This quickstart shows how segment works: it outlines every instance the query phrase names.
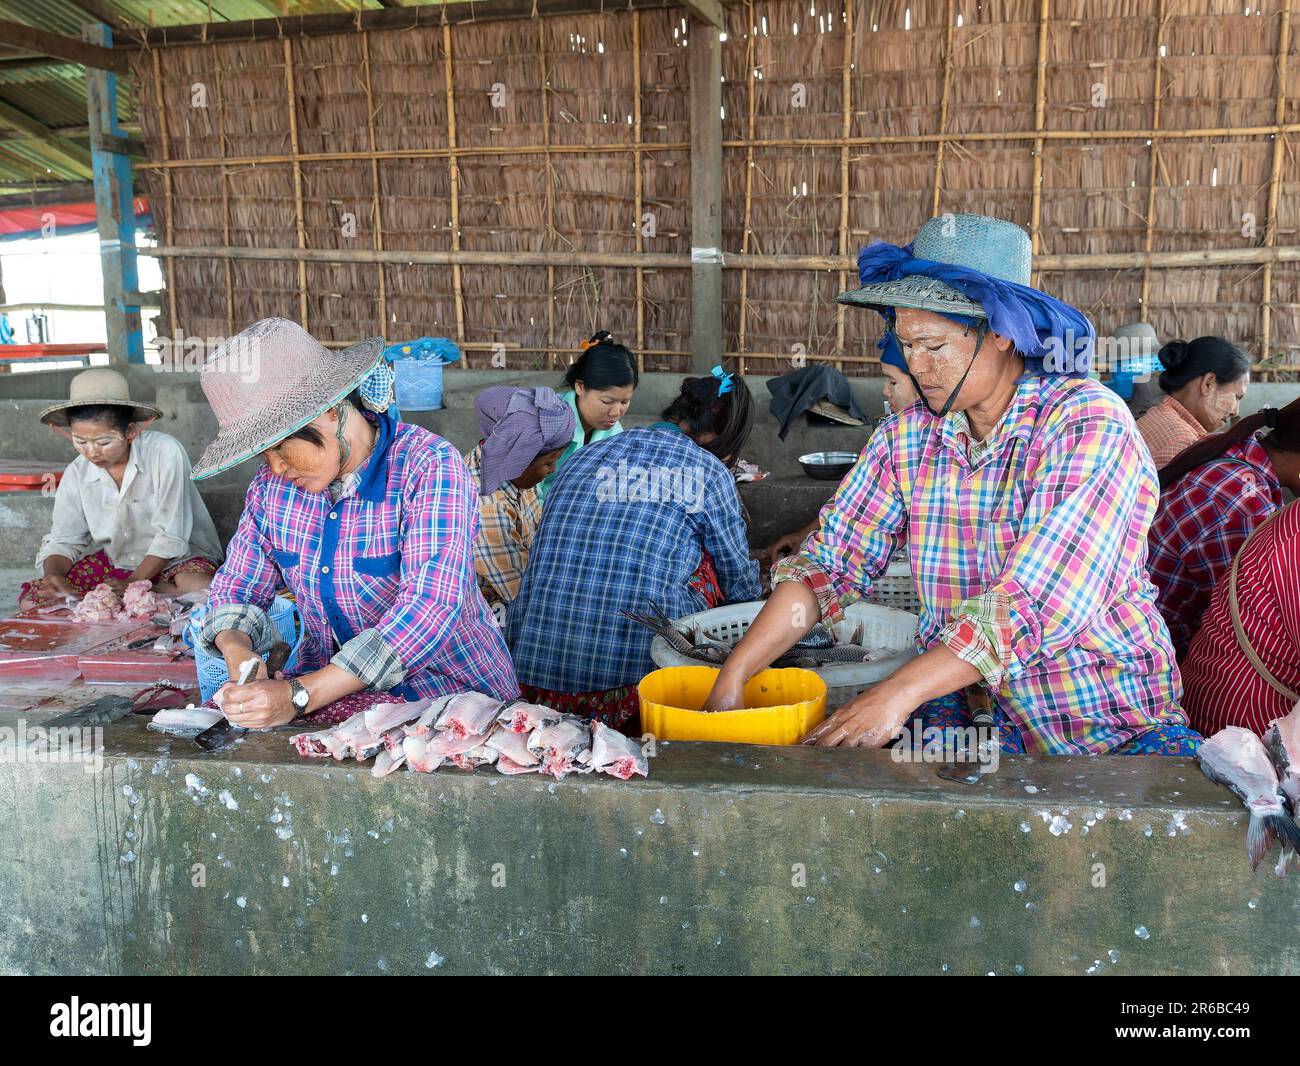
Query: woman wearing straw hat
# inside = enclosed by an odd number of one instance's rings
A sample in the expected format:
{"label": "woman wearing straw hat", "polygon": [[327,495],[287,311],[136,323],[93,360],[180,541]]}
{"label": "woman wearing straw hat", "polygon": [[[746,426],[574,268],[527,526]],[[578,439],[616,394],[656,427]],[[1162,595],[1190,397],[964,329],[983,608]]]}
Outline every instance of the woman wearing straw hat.
{"label": "woman wearing straw hat", "polygon": [[225,687],[221,693],[225,714],[239,726],[266,729],[307,713],[319,720],[339,720],[371,704],[473,690],[506,699],[519,693],[501,633],[476,585],[473,548],[478,512],[468,471],[452,444],[417,426],[399,424],[358,392],[380,362],[383,343],[378,337],[333,353],[288,319],[266,319],[251,326],[210,356],[201,371],[201,383],[221,430],[196,465],[193,477],[203,479],[259,456],[264,460],[249,485],[243,514],[214,583],[200,637],[209,653],[223,655],[233,675],[251,651],[264,656],[274,636],[265,611],[280,584],[293,592],[307,632],[296,677]]}
{"label": "woman wearing straw hat", "polygon": [[19,606],[25,608],[69,596],[82,596],[103,582],[121,592],[129,582],[149,580],[159,592],[174,594],[206,589],[224,555],[213,522],[190,477],[190,462],[182,445],[169,435],[145,428],[162,413],[158,407],[130,399],[128,381],[115,370],[95,367],[72,378],[68,400],[43,410],[41,421],[72,441],[80,454],[66,469],[55,496],[51,531],[42,541],[36,564],[44,576],[22,587]]}
{"label": "woman wearing straw hat", "polygon": [[476,545],[476,567],[480,588],[498,616],[503,619],[505,606],[515,599],[527,563],[530,547],[540,523],[542,504],[537,485],[555,470],[558,460],[572,440],[577,419],[573,410],[553,389],[503,386],[485,388],[476,398],[475,407],[484,437],[464,459],[478,491],[481,520]]}
{"label": "woman wearing straw hat", "polygon": [[1031,287],[1029,236],[1010,222],[979,216],[950,215],[928,221],[910,247],[874,244],[859,255],[862,288],[840,295],[840,302],[877,309],[897,339],[923,399],[878,430],[820,517],[820,525],[798,554],[778,565],[773,596],[723,667],[707,706],[717,711],[737,706],[745,681],[794,644],[820,618],[831,622],[884,571],[895,548],[906,542],[921,603],[919,657],[839,710],[804,739],[824,745],[883,747],[908,726],[912,732],[972,725],[972,703],[996,722],[1004,749],[1054,753],[1191,753],[1198,741],[1178,705],[1178,680],[1168,637],[1145,566],[1146,535],[1158,497],[1155,472],[1129,411],[1114,393],[1087,377],[1095,334],[1083,314]]}

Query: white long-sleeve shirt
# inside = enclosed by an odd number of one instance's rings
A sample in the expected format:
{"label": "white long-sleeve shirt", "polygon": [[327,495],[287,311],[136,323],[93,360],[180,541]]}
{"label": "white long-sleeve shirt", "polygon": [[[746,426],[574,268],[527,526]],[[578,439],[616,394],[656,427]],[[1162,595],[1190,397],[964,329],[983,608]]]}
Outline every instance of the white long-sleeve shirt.
{"label": "white long-sleeve shirt", "polygon": [[116,567],[133,571],[148,554],[177,562],[197,555],[219,564],[224,555],[214,524],[190,476],[191,465],[183,446],[168,434],[146,430],[133,441],[120,490],[107,471],[79,456],[68,465],[56,492],[51,532],[43,539],[35,567],[42,572],[44,559],[55,554],[77,561],[102,549]]}

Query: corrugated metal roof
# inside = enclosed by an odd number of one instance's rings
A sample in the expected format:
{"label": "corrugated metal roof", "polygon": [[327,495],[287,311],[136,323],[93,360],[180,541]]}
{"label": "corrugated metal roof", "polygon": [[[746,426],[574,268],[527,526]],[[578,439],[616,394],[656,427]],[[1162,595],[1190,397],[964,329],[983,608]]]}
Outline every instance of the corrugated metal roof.
{"label": "corrugated metal roof", "polygon": [[[50,129],[86,126],[85,71],[80,65],[0,51],[0,100]],[[100,0],[125,25],[181,25],[263,18],[283,14],[283,4],[274,0]],[[85,179],[38,140],[10,136],[0,139],[0,197],[9,191],[2,186],[14,182],[63,180],[79,182]],[[69,0],[0,0],[0,18],[79,38],[82,25],[92,19]],[[381,8],[380,0],[293,0],[294,15]],[[129,78],[118,77],[119,117],[126,124],[134,121],[134,103]],[[71,137],[71,143],[86,147],[85,135]],[[413,7],[419,0],[407,0]]]}

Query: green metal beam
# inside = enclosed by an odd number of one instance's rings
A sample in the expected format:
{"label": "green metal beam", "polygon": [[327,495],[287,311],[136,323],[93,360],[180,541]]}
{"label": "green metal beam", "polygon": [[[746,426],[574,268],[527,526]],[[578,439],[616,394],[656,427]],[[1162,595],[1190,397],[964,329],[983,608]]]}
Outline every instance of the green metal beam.
{"label": "green metal beam", "polygon": [[61,137],[42,123],[10,105],[0,101],[0,124],[19,131],[41,144],[46,155],[68,168],[77,178],[91,178],[93,173],[91,153]]}

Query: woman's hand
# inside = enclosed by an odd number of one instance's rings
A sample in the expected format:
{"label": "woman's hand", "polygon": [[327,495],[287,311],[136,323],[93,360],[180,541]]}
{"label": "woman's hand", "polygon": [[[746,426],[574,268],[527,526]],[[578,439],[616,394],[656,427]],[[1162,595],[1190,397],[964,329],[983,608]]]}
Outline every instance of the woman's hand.
{"label": "woman's hand", "polygon": [[773,541],[766,549],[770,562],[776,562],[788,555],[792,554],[799,549],[808,536],[817,526],[817,521],[798,530],[786,534]]}
{"label": "woman's hand", "polygon": [[961,659],[944,645],[939,644],[902,666],[887,678],[857,696],[808,733],[800,743],[819,746],[882,747],[896,737],[915,710],[927,701],[949,694],[981,680],[980,670]]}
{"label": "woman's hand", "polygon": [[800,582],[792,581],[780,584],[726,660],[702,709],[710,712],[734,709],[742,705],[744,684],[796,643],[820,618],[820,609],[813,591]]}
{"label": "woman's hand", "polygon": [[900,731],[917,706],[905,695],[898,692],[896,687],[882,683],[867,690],[839,709],[808,733],[800,742],[807,745],[879,748],[889,743]]}
{"label": "woman's hand", "polygon": [[77,596],[76,590],[68,579],[61,575],[48,575],[43,578],[42,584],[35,597],[37,601],[43,603],[52,602],[70,596]]}
{"label": "woman's hand", "polygon": [[701,710],[707,712],[729,711],[743,707],[743,694],[745,679],[738,671],[732,671],[729,676],[727,666],[723,666],[706,701]]}
{"label": "woman's hand", "polygon": [[261,680],[240,685],[229,682],[218,691],[219,705],[229,720],[239,727],[249,729],[267,729],[290,722],[296,717],[297,711],[291,700],[293,690],[289,682],[282,680]]}

